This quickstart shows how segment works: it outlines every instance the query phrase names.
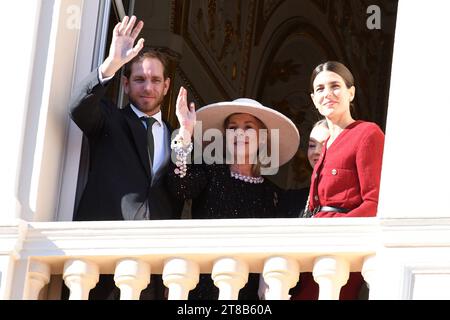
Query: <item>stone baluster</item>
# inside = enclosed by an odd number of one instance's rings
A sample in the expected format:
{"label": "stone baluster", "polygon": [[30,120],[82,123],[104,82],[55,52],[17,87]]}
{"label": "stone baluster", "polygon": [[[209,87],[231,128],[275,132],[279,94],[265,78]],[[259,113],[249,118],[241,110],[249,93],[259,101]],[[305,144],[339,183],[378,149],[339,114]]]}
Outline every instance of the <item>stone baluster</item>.
{"label": "stone baluster", "polygon": [[339,298],[341,287],[347,283],[349,276],[349,263],[344,258],[332,256],[325,256],[323,257],[319,257],[314,261],[313,274],[315,280],[319,285],[319,300],[339,300]]}
{"label": "stone baluster", "polygon": [[212,272],[211,276],[213,280],[215,285],[219,288],[219,300],[237,300],[241,288],[244,287],[248,280],[249,269],[247,264],[235,258],[225,257],[226,258],[221,258],[215,261]]}
{"label": "stone baluster", "polygon": [[27,279],[25,287],[24,296],[24,300],[38,300],[39,294],[42,289],[45,285],[49,283],[50,277],[50,266],[47,264],[39,261],[31,260],[28,265],[27,275]]}
{"label": "stone baluster", "polygon": [[64,269],[63,278],[66,285],[70,290],[69,300],[88,300],[90,290],[94,288],[99,279],[99,269],[96,263],[81,259],[71,259],[66,261],[64,265]]}
{"label": "stone baluster", "polygon": [[277,256],[275,257],[271,257],[266,260],[264,264],[263,273],[264,281],[268,287],[265,296],[265,300],[287,300],[290,298],[289,289],[295,286],[299,278],[299,266],[296,260],[285,257]]}
{"label": "stone baluster", "polygon": [[168,300],[187,300],[190,290],[194,289],[197,284],[199,280],[199,266],[195,263],[191,261],[185,259],[179,258],[173,258],[166,261],[164,265],[163,276],[163,281],[165,286],[169,288]]}
{"label": "stone baluster", "polygon": [[119,260],[116,264],[114,276],[114,280],[117,287],[120,288],[120,300],[139,300],[141,291],[147,287],[150,281],[151,268],[149,264],[144,262],[137,259],[127,258]]}

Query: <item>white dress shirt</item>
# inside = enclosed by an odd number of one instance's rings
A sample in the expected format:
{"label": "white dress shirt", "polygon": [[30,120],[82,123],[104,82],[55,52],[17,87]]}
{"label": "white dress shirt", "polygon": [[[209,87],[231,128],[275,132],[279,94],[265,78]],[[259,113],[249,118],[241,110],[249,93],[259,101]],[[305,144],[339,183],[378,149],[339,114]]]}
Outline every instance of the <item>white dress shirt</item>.
{"label": "white dress shirt", "polygon": [[[161,111],[160,111],[152,116],[156,121],[154,123],[152,127],[152,132],[154,139],[154,159],[152,167],[152,172],[153,176],[165,163],[166,159],[166,141],[168,141],[168,130],[162,120],[162,115]],[[149,116],[138,109],[132,104],[130,104],[132,109],[139,118],[143,117],[147,117]],[[144,127],[146,126],[145,122],[141,121]]]}

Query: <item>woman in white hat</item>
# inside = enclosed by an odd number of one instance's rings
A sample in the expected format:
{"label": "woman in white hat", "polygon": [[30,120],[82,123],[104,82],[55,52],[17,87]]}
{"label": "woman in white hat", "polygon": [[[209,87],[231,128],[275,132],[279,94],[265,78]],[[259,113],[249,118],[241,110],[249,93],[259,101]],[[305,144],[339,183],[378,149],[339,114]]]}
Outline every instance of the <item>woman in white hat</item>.
{"label": "woman in white hat", "polygon": [[[280,113],[253,100],[244,98],[228,102],[221,102],[208,105],[196,111],[193,103],[188,107],[186,90],[181,87],[177,101],[176,112],[180,127],[180,131],[172,142],[172,148],[177,156],[176,166],[168,173],[168,187],[181,200],[192,199],[192,219],[257,218],[277,218],[277,194],[280,189],[263,177],[262,173],[274,173],[278,167],[291,159],[298,150],[300,135],[292,121]],[[203,137],[212,129],[223,133],[222,137],[226,144],[226,155],[222,158],[216,157],[216,162],[208,165],[203,162],[201,164],[185,165],[192,150],[192,137]],[[216,299],[218,292],[209,277],[210,286],[201,284],[192,293],[191,298]],[[242,288],[240,298],[245,299],[256,299],[258,279],[256,274],[255,280],[249,280],[247,287],[255,284],[255,288]],[[274,154],[270,154],[271,163],[261,163],[268,159],[261,159],[262,148],[270,148]],[[267,136],[272,137],[272,141],[266,141],[263,129],[267,130]],[[194,133],[194,127],[203,131]],[[251,137],[256,138],[256,142],[252,141]],[[202,284],[208,280],[201,280]],[[246,290],[250,295],[245,295]]]}

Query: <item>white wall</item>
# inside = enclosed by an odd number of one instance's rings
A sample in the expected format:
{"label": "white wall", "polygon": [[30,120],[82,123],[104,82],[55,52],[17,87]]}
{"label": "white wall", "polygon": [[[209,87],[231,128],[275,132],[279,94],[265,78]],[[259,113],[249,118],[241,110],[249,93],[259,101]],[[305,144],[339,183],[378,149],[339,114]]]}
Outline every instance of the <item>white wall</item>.
{"label": "white wall", "polygon": [[[51,221],[56,219],[61,196],[64,201],[64,209],[71,218],[75,191],[81,141],[81,133],[68,135],[72,130],[69,114],[69,101],[74,81],[80,81],[76,77],[85,76],[92,66],[98,9],[98,2],[78,0],[48,0],[42,1],[9,3],[5,12],[21,14],[8,14],[0,23],[3,29],[12,31],[5,33],[8,50],[1,49],[1,61],[3,74],[1,87],[3,94],[4,113],[2,119],[4,123],[0,127],[2,157],[0,189],[1,221],[19,218],[29,221]],[[62,192],[63,176],[70,175],[64,171],[66,156],[71,160],[70,167],[72,171],[70,188],[65,188]],[[71,201],[63,197],[68,191],[71,195]],[[84,66],[87,71],[83,73],[75,70]],[[75,135],[78,143],[71,144]],[[71,154],[65,151],[71,146]],[[90,14],[81,14],[85,11]],[[83,33],[80,38],[81,29]]]}
{"label": "white wall", "polygon": [[449,18],[450,2],[443,0],[424,1],[418,0],[399,1],[395,40],[389,105],[388,112],[379,208],[378,216],[383,218],[406,217],[450,217],[450,208],[447,204],[450,194],[450,171],[447,167],[450,163],[449,128],[448,119],[450,115],[450,63]]}
{"label": "white wall", "polygon": [[12,221],[20,215],[21,204],[18,199],[18,181],[21,167],[20,163],[22,156],[22,147],[26,114],[28,109],[29,97],[35,49],[36,32],[39,20],[39,14],[41,5],[40,1],[20,2],[13,2],[9,1],[2,4],[3,17],[0,21],[0,26],[3,31],[2,42],[2,48],[0,52],[0,62],[2,73],[0,79],[2,114],[0,122],[0,147],[2,151],[0,170],[0,222]]}

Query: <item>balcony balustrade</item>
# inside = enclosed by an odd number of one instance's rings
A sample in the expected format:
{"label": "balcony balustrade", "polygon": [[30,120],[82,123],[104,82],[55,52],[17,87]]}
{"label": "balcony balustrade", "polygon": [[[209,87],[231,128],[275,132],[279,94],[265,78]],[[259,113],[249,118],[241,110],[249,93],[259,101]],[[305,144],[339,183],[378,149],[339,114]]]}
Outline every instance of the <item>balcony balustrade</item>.
{"label": "balcony balustrade", "polygon": [[139,299],[140,292],[147,287],[151,274],[162,274],[164,284],[168,289],[168,299],[180,300],[187,299],[190,290],[194,289],[198,282],[200,273],[209,273],[219,290],[219,300],[237,300],[239,290],[247,283],[249,272],[261,274],[267,286],[265,299],[290,299],[289,289],[295,286],[302,272],[311,272],[320,289],[319,299],[338,299],[341,287],[346,283],[350,272],[361,272],[369,285],[373,279],[378,240],[379,224],[377,218],[353,218],[349,219],[260,219],[128,221],[68,222],[21,222],[24,233],[15,259],[16,271],[12,280],[15,289],[13,296],[23,299],[48,299],[59,294],[43,295],[41,291],[59,277],[70,290],[69,299],[87,300],[90,292],[97,284],[101,274],[113,274],[115,283],[120,290],[120,299],[128,300]]}

